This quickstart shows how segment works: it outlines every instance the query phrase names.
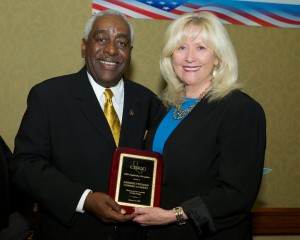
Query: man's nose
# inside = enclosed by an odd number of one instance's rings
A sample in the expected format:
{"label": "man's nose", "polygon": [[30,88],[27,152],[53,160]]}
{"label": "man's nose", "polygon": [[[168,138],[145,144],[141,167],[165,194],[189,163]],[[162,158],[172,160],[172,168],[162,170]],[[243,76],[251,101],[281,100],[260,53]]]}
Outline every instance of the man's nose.
{"label": "man's nose", "polygon": [[110,55],[114,55],[117,54],[118,50],[118,49],[115,43],[113,42],[108,42],[106,45],[104,50]]}

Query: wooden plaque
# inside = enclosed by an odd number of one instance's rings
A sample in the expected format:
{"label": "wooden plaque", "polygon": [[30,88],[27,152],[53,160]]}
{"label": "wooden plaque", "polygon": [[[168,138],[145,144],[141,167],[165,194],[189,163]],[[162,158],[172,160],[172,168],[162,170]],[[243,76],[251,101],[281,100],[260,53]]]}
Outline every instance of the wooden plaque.
{"label": "wooden plaque", "polygon": [[133,212],[133,207],[158,207],[160,203],[162,176],[162,168],[163,164],[161,155],[159,153],[143,150],[128,148],[120,148],[116,149],[113,155],[111,168],[109,190],[109,195],[125,209],[128,213]]}

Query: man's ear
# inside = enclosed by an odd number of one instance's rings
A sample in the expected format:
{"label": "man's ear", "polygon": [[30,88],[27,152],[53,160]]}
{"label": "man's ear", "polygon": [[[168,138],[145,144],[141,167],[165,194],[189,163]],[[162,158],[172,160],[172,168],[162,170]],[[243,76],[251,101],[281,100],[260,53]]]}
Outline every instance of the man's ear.
{"label": "man's ear", "polygon": [[87,44],[85,39],[82,39],[81,44],[81,52],[82,58],[85,58],[86,47],[86,43]]}

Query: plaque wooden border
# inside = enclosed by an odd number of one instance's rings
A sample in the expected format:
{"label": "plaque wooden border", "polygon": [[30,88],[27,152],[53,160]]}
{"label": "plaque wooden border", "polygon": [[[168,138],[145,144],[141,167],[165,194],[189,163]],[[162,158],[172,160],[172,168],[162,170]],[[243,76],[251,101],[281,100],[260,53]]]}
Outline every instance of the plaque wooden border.
{"label": "plaque wooden border", "polygon": [[[113,154],[111,167],[109,187],[109,195],[125,209],[129,213],[133,212],[134,207],[156,207],[160,206],[161,191],[162,177],[162,172],[163,164],[161,155],[158,153],[144,150],[129,148],[119,147],[121,148],[116,149]],[[120,200],[120,192],[126,188],[122,179],[125,173],[122,172],[124,162],[128,160],[125,158],[134,159],[138,162],[142,163],[142,161],[152,161],[153,165],[153,171],[151,175],[152,179],[152,184],[149,190],[146,190],[148,194],[150,194],[149,204],[138,203],[134,203],[129,200],[128,201]],[[139,173],[134,173],[137,175]]]}

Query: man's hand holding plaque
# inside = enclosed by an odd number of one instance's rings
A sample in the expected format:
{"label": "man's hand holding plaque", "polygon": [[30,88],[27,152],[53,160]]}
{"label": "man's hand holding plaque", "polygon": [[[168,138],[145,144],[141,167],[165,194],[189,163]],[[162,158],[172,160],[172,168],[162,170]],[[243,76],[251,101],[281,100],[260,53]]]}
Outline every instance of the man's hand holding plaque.
{"label": "man's hand holding plaque", "polygon": [[119,148],[115,150],[112,161],[109,190],[109,195],[129,213],[132,212],[134,207],[158,207],[160,204],[160,200],[162,176],[162,169],[163,165],[161,155],[157,153],[149,151],[127,148]]}

